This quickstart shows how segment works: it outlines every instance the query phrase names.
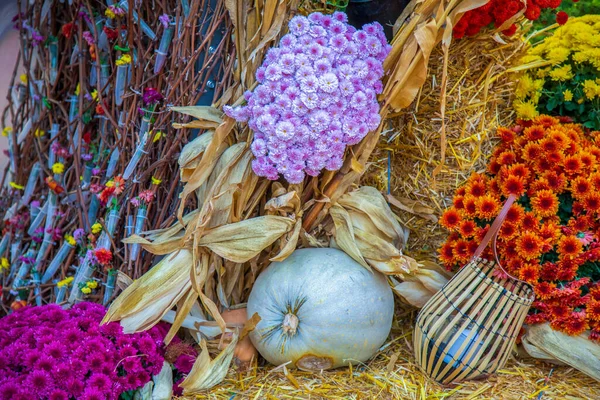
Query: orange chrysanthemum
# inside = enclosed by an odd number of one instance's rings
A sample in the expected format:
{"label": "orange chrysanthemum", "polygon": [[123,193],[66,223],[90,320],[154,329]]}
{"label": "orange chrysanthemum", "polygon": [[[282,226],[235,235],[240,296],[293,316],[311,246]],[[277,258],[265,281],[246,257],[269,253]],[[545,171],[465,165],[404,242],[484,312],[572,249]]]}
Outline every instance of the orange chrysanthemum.
{"label": "orange chrysanthemum", "polygon": [[540,173],[550,170],[555,166],[552,162],[545,157],[540,157],[542,158],[538,158],[534,163],[534,169]]}
{"label": "orange chrysanthemum", "polygon": [[600,193],[596,192],[592,192],[587,196],[583,199],[583,205],[585,210],[587,211],[600,212]]}
{"label": "orange chrysanthemum", "polygon": [[463,263],[469,261],[472,255],[473,254],[469,252],[469,242],[466,240],[458,240],[455,244],[453,249],[453,253],[456,259]]}
{"label": "orange chrysanthemum", "polygon": [[587,304],[586,309],[586,314],[588,319],[595,321],[600,321],[600,301],[594,300],[592,300]]}
{"label": "orange chrysanthemum", "polygon": [[502,183],[501,187],[503,194],[507,196],[513,194],[519,197],[523,195],[526,190],[525,185],[525,181],[523,178],[515,176],[508,176]]}
{"label": "orange chrysanthemum", "polygon": [[564,170],[565,172],[572,175],[575,175],[580,173],[583,167],[583,163],[580,157],[576,155],[575,156],[571,156],[565,157],[564,162],[563,160]]}
{"label": "orange chrysanthemum", "polygon": [[453,199],[453,206],[458,210],[464,209],[464,196],[456,195]]}
{"label": "orange chrysanthemum", "polygon": [[486,194],[478,198],[476,202],[477,209],[477,213],[479,218],[487,220],[495,218],[498,214],[500,209],[499,201],[490,194]]}
{"label": "orange chrysanthemum", "polygon": [[564,154],[558,151],[555,151],[553,152],[546,153],[546,158],[550,163],[557,164],[562,163],[564,159]]}
{"label": "orange chrysanthemum", "polygon": [[527,282],[531,284],[536,284],[539,278],[540,270],[539,265],[527,263],[522,266],[519,271],[519,278],[522,280]]}
{"label": "orange chrysanthemum", "polygon": [[487,191],[486,185],[485,182],[483,182],[478,180],[470,183],[468,185],[466,189],[467,193],[472,196],[477,197],[483,196]]}
{"label": "orange chrysanthemum", "polygon": [[552,316],[557,319],[561,319],[565,318],[570,314],[571,310],[571,308],[566,305],[562,304],[555,304],[557,305],[552,305],[549,307],[549,311]]}
{"label": "orange chrysanthemum", "polygon": [[503,127],[499,127],[497,130],[497,136],[505,143],[509,143],[513,142],[516,136],[514,131],[511,129]]}
{"label": "orange chrysanthemum", "polygon": [[556,152],[560,150],[560,146],[556,141],[551,138],[546,138],[542,140],[539,143],[544,152],[549,153]]}
{"label": "orange chrysanthemum", "polygon": [[571,186],[571,193],[573,197],[578,199],[582,199],[589,195],[592,189],[592,185],[589,180],[584,177],[577,177],[572,181]]}
{"label": "orange chrysanthemum", "polygon": [[545,135],[545,130],[542,126],[536,125],[534,125],[524,130],[524,136],[527,140],[532,141],[537,141],[543,139]]}
{"label": "orange chrysanthemum", "polygon": [[531,172],[530,171],[525,164],[519,163],[520,164],[515,164],[511,166],[507,169],[507,172],[509,176],[514,176],[522,178],[526,180],[529,178]]}
{"label": "orange chrysanthemum", "polygon": [[596,190],[599,190],[600,188],[600,172],[595,172],[590,175],[588,179],[591,184],[593,185]]}
{"label": "orange chrysanthemum", "polygon": [[569,317],[566,322],[565,331],[568,335],[575,336],[579,335],[588,329],[589,327],[585,317],[585,312],[573,312]]}
{"label": "orange chrysanthemum", "polygon": [[559,228],[558,224],[550,221],[545,221],[542,225],[539,230],[539,234],[542,239],[547,242],[553,243],[560,237],[561,233],[560,226]]}
{"label": "orange chrysanthemum", "polygon": [[535,196],[531,198],[531,204],[533,209],[536,214],[542,217],[549,217],[558,213],[559,201],[556,195],[550,190],[539,190]]}
{"label": "orange chrysanthemum", "polygon": [[525,232],[516,239],[516,247],[518,252],[520,256],[527,260],[537,259],[542,253],[543,240],[533,232]]}
{"label": "orange chrysanthemum", "polygon": [[559,151],[560,150],[564,150],[568,145],[570,141],[570,140],[566,134],[561,130],[553,130],[549,135],[550,138],[557,143]]}
{"label": "orange chrysanthemum", "polygon": [[502,225],[499,233],[501,238],[505,240],[509,240],[513,238],[518,234],[518,230],[515,224],[505,221]]}
{"label": "orange chrysanthemum", "polygon": [[534,124],[540,125],[545,128],[548,128],[555,125],[558,125],[560,121],[559,120],[558,118],[553,117],[546,115],[540,115],[533,120]]}
{"label": "orange chrysanthemum", "polygon": [[521,205],[517,204],[513,204],[508,211],[506,215],[505,221],[509,223],[515,224],[519,224],[525,214],[525,210],[524,209]]}
{"label": "orange chrysanthemum", "polygon": [[579,153],[579,155],[580,159],[585,169],[589,169],[593,167],[596,161],[596,160],[595,156],[591,154],[592,153],[585,151],[583,151]]}
{"label": "orange chrysanthemum", "polygon": [[466,196],[464,200],[464,211],[466,215],[470,217],[474,217],[476,215],[477,211],[476,199],[472,196]]}
{"label": "orange chrysanthemum", "polygon": [[534,142],[530,143],[528,143],[523,149],[522,153],[522,157],[527,161],[531,162],[537,159],[542,155],[543,151],[542,147],[538,144]]}
{"label": "orange chrysanthemum", "polygon": [[460,224],[459,228],[459,232],[463,237],[468,238],[472,237],[476,232],[477,225],[472,221],[470,220],[463,220]]}
{"label": "orange chrysanthemum", "polygon": [[508,165],[512,164],[516,162],[516,155],[513,150],[508,150],[503,152],[498,156],[497,161],[499,164],[504,165]]}
{"label": "orange chrysanthemum", "polygon": [[450,208],[445,211],[442,215],[440,219],[440,224],[449,230],[453,230],[457,229],[461,221],[461,217],[458,211],[454,208]]}
{"label": "orange chrysanthemum", "polygon": [[539,219],[532,213],[531,212],[527,212],[523,217],[522,222],[522,228],[525,230],[530,231],[537,230],[539,226]]}
{"label": "orange chrysanthemum", "polygon": [[448,242],[447,242],[440,248],[439,253],[439,257],[442,262],[447,266],[452,266],[456,263],[454,257],[453,247],[452,243]]}
{"label": "orange chrysanthemum", "polygon": [[548,182],[543,178],[540,178],[533,182],[533,184],[532,184],[527,192],[530,196],[534,196],[537,192],[543,191],[550,190],[550,186]]}
{"label": "orange chrysanthemum", "polygon": [[553,295],[555,290],[556,290],[556,286],[554,283],[546,282],[541,282],[535,286],[535,295],[542,300],[547,300]]}
{"label": "orange chrysanthemum", "polygon": [[565,176],[554,171],[548,171],[541,175],[548,183],[548,184],[553,191],[557,193],[562,193],[566,187],[567,182]]}
{"label": "orange chrysanthemum", "polygon": [[558,251],[560,254],[560,256],[568,259],[572,259],[580,254],[583,248],[581,241],[575,236],[570,235],[568,236],[564,236],[559,240],[558,245]]}

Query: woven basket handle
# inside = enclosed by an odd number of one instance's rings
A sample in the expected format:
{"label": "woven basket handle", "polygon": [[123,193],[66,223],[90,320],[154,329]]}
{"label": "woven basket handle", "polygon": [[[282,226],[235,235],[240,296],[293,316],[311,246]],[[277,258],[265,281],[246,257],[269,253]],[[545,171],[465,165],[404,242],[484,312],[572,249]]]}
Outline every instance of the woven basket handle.
{"label": "woven basket handle", "polygon": [[502,224],[504,221],[510,208],[516,199],[516,195],[510,194],[502,209],[494,221],[475,252],[472,258],[479,258],[491,240],[492,242],[492,247],[495,261],[499,268],[507,275],[514,280],[524,282],[508,273],[502,266],[498,257],[496,245],[497,237]]}

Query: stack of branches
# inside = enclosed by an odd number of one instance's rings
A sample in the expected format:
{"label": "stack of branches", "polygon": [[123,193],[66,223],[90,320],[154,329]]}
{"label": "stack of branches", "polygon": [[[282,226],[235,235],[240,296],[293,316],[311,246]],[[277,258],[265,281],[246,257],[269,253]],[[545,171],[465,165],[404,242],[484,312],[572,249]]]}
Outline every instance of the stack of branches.
{"label": "stack of branches", "polygon": [[[256,71],[270,45],[285,33],[285,24],[299,6],[297,0],[255,2],[225,1],[232,22],[236,52],[234,82],[212,107],[180,107],[176,111],[195,117],[194,121],[178,125],[182,128],[212,126],[185,147],[179,159],[180,177],[184,184],[177,213],[177,220],[171,227],[142,233],[128,238],[124,242],[140,244],[145,250],[165,257],[153,269],[132,284],[113,302],[104,321],[120,321],[126,331],[130,332],[146,329],[164,318],[173,323],[167,341],[183,326],[190,329],[202,344],[203,350],[190,374],[182,384],[186,392],[192,394],[211,387],[223,379],[227,372],[236,345],[258,321],[254,315],[241,331],[235,326],[227,325],[219,313],[246,300],[257,276],[270,262],[283,260],[298,247],[339,247],[365,267],[401,279],[415,275],[421,265],[401,252],[408,237],[380,192],[372,187],[358,185],[382,131],[389,126],[388,114],[409,106],[426,79],[429,57],[435,46],[444,40],[445,46],[449,45],[453,25],[466,10],[485,4],[486,0],[448,1],[438,0],[414,1],[399,22],[391,53],[385,64],[387,79],[381,98],[384,104],[381,110],[382,122],[378,129],[368,134],[362,142],[348,150],[340,171],[329,171],[298,184],[290,184],[258,178],[251,170],[251,153],[249,147],[254,133],[245,126],[236,126],[235,121],[219,112],[223,105],[242,105],[244,91],[254,87]],[[209,355],[209,348],[218,348],[220,333],[232,330],[232,340],[213,361]],[[436,266],[424,265],[428,271]]]}
{"label": "stack of branches", "polygon": [[[20,32],[22,46],[14,71],[9,106],[2,113],[2,123],[9,140],[10,163],[1,177],[0,214],[2,233],[0,255],[12,263],[1,279],[4,295],[3,312],[14,301],[42,304],[63,300],[67,296],[56,289],[56,282],[73,274],[71,266],[79,268],[69,300],[79,300],[82,295],[80,286],[92,278],[101,283],[87,298],[93,301],[109,301],[113,284],[101,285],[119,270],[134,278],[140,277],[153,264],[154,255],[144,252],[132,258],[133,248],[120,242],[134,230],[157,229],[171,226],[180,203],[177,158],[183,147],[196,133],[191,130],[175,130],[171,125],[173,117],[168,105],[206,103],[222,97],[234,80],[234,44],[231,38],[232,28],[224,2],[165,0],[147,2],[122,1],[110,8],[112,1],[80,0],[69,2],[47,0],[27,3],[14,21]],[[112,253],[112,264],[101,266],[85,260],[86,251],[103,247]],[[155,199],[147,203],[145,217],[137,218],[135,198],[144,191]],[[62,235],[72,233],[83,228],[84,235],[74,250],[66,244]],[[102,224],[104,237],[90,236],[94,223]],[[158,95],[147,104],[143,91],[152,87]],[[113,186],[112,194],[102,200],[98,198],[104,188]],[[61,246],[66,246],[66,254],[61,254]],[[186,205],[195,208],[193,201]]]}

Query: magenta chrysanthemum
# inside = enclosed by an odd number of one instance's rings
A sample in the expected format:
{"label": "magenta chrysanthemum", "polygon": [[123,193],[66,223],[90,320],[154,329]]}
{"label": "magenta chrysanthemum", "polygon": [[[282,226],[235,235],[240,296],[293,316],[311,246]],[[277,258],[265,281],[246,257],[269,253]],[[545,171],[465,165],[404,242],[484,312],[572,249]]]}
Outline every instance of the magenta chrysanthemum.
{"label": "magenta chrysanthemum", "polygon": [[263,65],[256,71],[256,78],[259,84],[253,93],[245,93],[247,105],[235,108],[224,106],[225,113],[240,122],[246,122],[254,132],[254,140],[251,149],[256,159],[252,163],[253,170],[258,175],[274,180],[282,176],[291,183],[300,183],[306,175],[317,176],[322,169],[337,170],[342,166],[346,147],[360,142],[370,131],[376,129],[380,121],[377,96],[382,90],[383,62],[391,47],[387,43],[381,25],[372,22],[359,31],[347,24],[347,17],[345,13],[337,12],[331,15],[312,13],[308,17],[296,16],[289,22],[289,32],[281,40],[278,47],[268,50]]}
{"label": "magenta chrysanthemum", "polygon": [[[52,400],[83,399],[117,399],[122,392],[139,389],[161,370],[164,361],[163,350],[159,345],[167,332],[159,333],[159,327],[154,327],[150,331],[130,335],[124,334],[118,322],[99,326],[106,309],[100,305],[83,302],[66,311],[56,305],[48,305],[40,307],[26,307],[0,319],[0,373],[0,399],[48,399]],[[124,369],[123,356],[135,361],[128,364],[132,370]]]}

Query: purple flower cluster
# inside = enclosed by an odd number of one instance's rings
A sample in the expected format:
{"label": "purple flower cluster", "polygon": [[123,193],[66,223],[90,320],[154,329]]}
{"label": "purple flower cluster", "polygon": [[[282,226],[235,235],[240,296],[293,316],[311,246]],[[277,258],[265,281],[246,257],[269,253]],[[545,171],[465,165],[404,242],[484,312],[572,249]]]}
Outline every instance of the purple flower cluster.
{"label": "purple flower cluster", "polygon": [[381,25],[375,22],[364,26],[360,31],[347,24],[346,13],[337,12],[331,15],[312,13],[308,17],[296,16],[289,23],[289,33],[282,37],[278,47],[269,50],[261,67],[257,70],[256,77],[259,84],[254,91],[245,93],[246,106],[235,108],[224,106],[224,113],[241,122],[247,121],[254,132],[254,138],[251,148],[256,158],[253,162],[253,169],[256,174],[275,181],[281,175],[291,183],[301,183],[306,175],[317,176],[322,169],[337,170],[342,166],[346,146],[360,142],[368,132],[376,129],[380,121],[377,94],[382,92],[383,61],[390,50]]}
{"label": "purple flower cluster", "polygon": [[153,328],[147,332],[130,335],[123,333],[119,323],[99,324],[106,311],[101,305],[90,303],[81,303],[66,311],[55,305],[23,308],[0,320],[0,399],[20,400],[33,399],[66,400],[70,399],[93,400],[118,399],[121,393],[142,387],[156,374],[160,372],[164,360],[162,342],[164,335],[157,329]]}

